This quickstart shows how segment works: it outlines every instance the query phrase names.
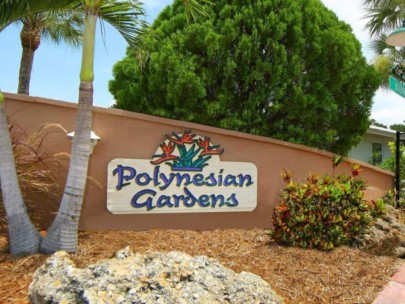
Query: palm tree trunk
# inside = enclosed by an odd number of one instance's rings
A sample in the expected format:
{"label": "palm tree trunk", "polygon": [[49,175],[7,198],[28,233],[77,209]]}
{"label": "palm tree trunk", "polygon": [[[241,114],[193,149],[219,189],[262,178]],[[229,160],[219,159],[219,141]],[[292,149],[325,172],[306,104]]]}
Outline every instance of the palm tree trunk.
{"label": "palm tree trunk", "polygon": [[19,76],[18,94],[22,94],[29,95],[29,91],[30,79],[32,70],[34,55],[40,44],[41,34],[40,27],[37,26],[35,22],[35,18],[24,18],[24,25],[20,33],[20,38],[23,51],[22,52],[20,67]]}
{"label": "palm tree trunk", "polygon": [[87,175],[87,171],[91,148],[91,143],[90,138],[92,123],[93,87],[93,70],[94,48],[96,20],[96,12],[91,11],[86,14],[85,21],[85,32],[83,48],[82,63],[80,78],[79,99],[75,131],[73,142],[68,176],[61,204],[57,215],[46,236],[42,241],[40,247],[41,252],[48,253],[52,253],[59,250],[63,250],[69,252],[76,252],[78,243],[78,228],[84,193]]}
{"label": "palm tree trunk", "polygon": [[3,202],[5,209],[8,226],[8,230],[10,249],[11,254],[18,256],[23,255],[30,254],[38,252],[41,237],[29,218],[23,200],[17,178],[13,153],[8,127],[4,104],[4,96],[0,93],[0,167],[1,174],[0,177],[2,186]]}
{"label": "palm tree trunk", "polygon": [[33,62],[35,51],[28,47],[23,47],[20,65],[19,75],[18,94],[22,94],[29,95],[29,93],[30,79],[32,70]]}

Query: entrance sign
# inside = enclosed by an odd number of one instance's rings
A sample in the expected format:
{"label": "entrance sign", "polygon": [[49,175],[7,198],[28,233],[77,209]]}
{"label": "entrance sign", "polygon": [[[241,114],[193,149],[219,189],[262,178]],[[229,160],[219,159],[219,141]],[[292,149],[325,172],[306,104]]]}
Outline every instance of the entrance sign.
{"label": "entrance sign", "polygon": [[228,162],[220,161],[220,155],[225,151],[218,145],[212,145],[209,137],[203,137],[192,134],[189,130],[179,134],[166,135],[166,140],[162,142],[152,160],[142,159],[124,159],[120,158],[112,160],[108,166],[107,203],[108,210],[114,214],[194,213],[199,212],[240,212],[253,211],[257,204],[257,168],[253,163],[241,162]]}
{"label": "entrance sign", "polygon": [[389,78],[389,83],[390,89],[402,97],[404,97],[405,99],[405,84],[401,81],[390,75]]}

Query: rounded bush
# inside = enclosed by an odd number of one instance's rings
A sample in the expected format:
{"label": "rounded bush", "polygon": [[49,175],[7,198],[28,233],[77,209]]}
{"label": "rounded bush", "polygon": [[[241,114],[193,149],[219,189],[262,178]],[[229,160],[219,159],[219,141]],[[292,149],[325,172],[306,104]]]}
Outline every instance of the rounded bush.
{"label": "rounded bush", "polygon": [[340,245],[354,243],[356,236],[364,233],[372,219],[380,213],[380,204],[373,202],[368,202],[363,199],[366,182],[362,179],[357,177],[360,170],[359,166],[355,165],[352,171],[352,176],[347,176],[343,174],[333,177],[326,175],[322,177],[315,174],[310,174],[305,183],[297,183],[292,181],[292,173],[283,169],[282,174],[285,183],[281,195],[281,203],[275,208],[273,216],[273,228],[269,235],[278,243],[297,246],[305,248],[316,248],[324,250],[329,250]]}

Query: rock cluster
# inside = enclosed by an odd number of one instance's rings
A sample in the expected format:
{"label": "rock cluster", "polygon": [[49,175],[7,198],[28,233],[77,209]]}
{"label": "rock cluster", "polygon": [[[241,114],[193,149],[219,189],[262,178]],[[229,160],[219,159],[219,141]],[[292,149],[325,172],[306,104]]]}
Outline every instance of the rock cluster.
{"label": "rock cluster", "polygon": [[193,257],[180,252],[139,254],[133,254],[128,247],[117,252],[114,258],[100,261],[83,269],[76,268],[74,263],[66,252],[58,252],[54,254],[34,273],[33,280],[29,288],[29,298],[32,303],[138,303],[254,303],[282,303],[281,298],[275,294],[269,285],[258,276],[247,272],[236,273],[224,267],[216,260],[203,256]]}
{"label": "rock cluster", "polygon": [[401,258],[405,258],[405,231],[404,218],[401,218],[401,211],[387,204],[387,210],[383,217],[376,220],[376,222],[368,229],[367,233],[358,239],[359,247],[361,250],[378,255],[387,255],[396,256]]}

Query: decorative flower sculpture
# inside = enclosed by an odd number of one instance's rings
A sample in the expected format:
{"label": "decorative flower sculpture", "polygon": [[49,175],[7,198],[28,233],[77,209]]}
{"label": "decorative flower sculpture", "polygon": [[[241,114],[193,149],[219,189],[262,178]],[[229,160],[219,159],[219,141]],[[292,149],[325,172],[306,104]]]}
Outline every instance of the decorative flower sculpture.
{"label": "decorative flower sculpture", "polygon": [[158,159],[150,162],[155,165],[165,162],[169,160],[173,160],[177,158],[177,156],[173,155],[172,154],[175,148],[175,146],[173,143],[169,143],[167,144],[163,142],[160,146],[163,152],[163,154],[155,155],[152,156],[155,157],[161,157]]}
{"label": "decorative flower sculpture", "polygon": [[185,130],[182,135],[181,137],[177,134],[174,132],[172,132],[172,133],[174,137],[172,137],[168,135],[166,135],[166,138],[170,140],[172,142],[178,145],[191,144],[195,141],[192,139],[196,136],[195,134],[191,134],[191,130]]}
{"label": "decorative flower sculpture", "polygon": [[221,154],[225,151],[221,148],[222,149],[218,149],[219,147],[219,145],[215,145],[211,146],[210,143],[210,137],[205,136],[204,139],[199,138],[201,139],[198,140],[198,144],[204,151],[200,154],[204,156],[207,155],[212,155]]}
{"label": "decorative flower sculpture", "polygon": [[[171,167],[173,171],[202,171],[203,167],[208,166],[207,162],[211,157],[211,155],[217,155],[223,153],[224,150],[219,148],[219,145],[210,145],[210,137],[206,137],[197,139],[196,134],[192,134],[190,130],[186,130],[180,135],[172,131],[172,136],[166,134],[166,137],[169,142],[160,144],[163,154],[152,155],[160,158],[150,162],[154,165],[165,163]],[[175,148],[177,147],[179,156],[173,155]],[[187,146],[192,146],[188,148]]]}

